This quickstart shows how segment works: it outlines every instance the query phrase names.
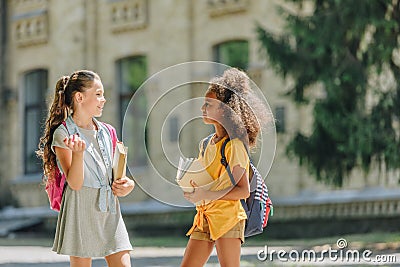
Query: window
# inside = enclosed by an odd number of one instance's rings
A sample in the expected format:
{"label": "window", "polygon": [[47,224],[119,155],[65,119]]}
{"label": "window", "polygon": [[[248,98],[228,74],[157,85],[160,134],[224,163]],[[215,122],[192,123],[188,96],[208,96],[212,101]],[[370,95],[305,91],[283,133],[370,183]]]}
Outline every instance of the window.
{"label": "window", "polygon": [[[140,99],[135,100],[135,105],[130,108],[134,112],[133,116],[126,117],[124,122],[125,112],[132,97],[147,77],[147,61],[145,56],[135,56],[121,59],[117,61],[117,76],[118,78],[117,83],[119,92],[120,112],[120,130],[122,130],[122,123],[125,123],[124,127],[132,130],[135,134],[128,141],[125,145],[129,147],[130,151],[129,166],[147,166],[147,154],[146,150],[147,146],[147,125],[146,121],[147,115],[147,101],[145,94],[141,94]],[[146,129],[146,131],[139,131],[136,129]],[[143,146],[143,140],[145,141],[146,147]]]}
{"label": "window", "polygon": [[286,129],[285,124],[285,115],[286,117],[285,107],[283,106],[277,106],[275,109],[276,127],[276,132],[279,133],[284,133]]}
{"label": "window", "polygon": [[[230,41],[219,44],[214,47],[214,59],[215,61],[232,67],[236,67],[243,70],[247,70],[249,63],[249,46],[248,41],[240,40],[235,41]],[[217,70],[217,74],[222,74],[221,72],[226,68],[222,68]]]}
{"label": "window", "polygon": [[178,141],[179,133],[179,118],[176,116],[174,116],[169,119],[169,141],[172,142],[176,142]]}
{"label": "window", "polygon": [[40,172],[42,168],[41,166],[41,162],[35,153],[38,147],[39,140],[43,130],[40,125],[43,125],[46,118],[47,111],[46,104],[46,93],[48,85],[48,75],[47,70],[35,70],[25,74],[23,78],[24,102],[24,156],[24,173],[27,174]]}

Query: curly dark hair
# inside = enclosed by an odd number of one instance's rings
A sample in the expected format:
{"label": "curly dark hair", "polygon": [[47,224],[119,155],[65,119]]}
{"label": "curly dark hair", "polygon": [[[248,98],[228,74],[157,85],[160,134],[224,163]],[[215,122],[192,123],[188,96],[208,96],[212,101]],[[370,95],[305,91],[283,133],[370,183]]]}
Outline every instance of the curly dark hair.
{"label": "curly dark hair", "polygon": [[221,102],[221,108],[223,108],[224,117],[223,126],[230,137],[231,138],[239,138],[246,146],[253,147],[256,145],[258,135],[262,127],[273,120],[272,115],[260,99],[251,88],[250,83],[250,79],[246,73],[236,68],[230,68],[225,71],[221,77],[212,78],[207,93],[212,92],[216,94],[216,98]]}
{"label": "curly dark hair", "polygon": [[51,106],[49,110],[48,117],[45,124],[45,130],[43,135],[40,140],[36,154],[42,159],[45,182],[51,182],[54,178],[56,164],[56,154],[52,151],[51,146],[53,139],[53,135],[58,126],[66,119],[70,111],[73,111],[74,107],[74,103],[73,98],[76,92],[83,92],[90,87],[95,79],[100,79],[99,75],[89,70],[80,70],[75,72],[68,76],[64,76],[59,79],[56,84],[54,98]]}

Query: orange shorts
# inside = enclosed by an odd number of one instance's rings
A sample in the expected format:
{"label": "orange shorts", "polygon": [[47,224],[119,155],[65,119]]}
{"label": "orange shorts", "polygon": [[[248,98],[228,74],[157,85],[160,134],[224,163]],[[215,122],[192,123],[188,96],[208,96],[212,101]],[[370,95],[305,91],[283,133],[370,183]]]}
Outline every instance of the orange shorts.
{"label": "orange shorts", "polygon": [[[204,217],[203,226],[203,230],[201,230],[196,226],[191,235],[190,236],[191,239],[213,242],[216,240],[211,239],[209,226],[207,221]],[[241,241],[241,243],[244,243],[245,220],[241,220],[233,227],[226,233],[219,238],[239,238]]]}

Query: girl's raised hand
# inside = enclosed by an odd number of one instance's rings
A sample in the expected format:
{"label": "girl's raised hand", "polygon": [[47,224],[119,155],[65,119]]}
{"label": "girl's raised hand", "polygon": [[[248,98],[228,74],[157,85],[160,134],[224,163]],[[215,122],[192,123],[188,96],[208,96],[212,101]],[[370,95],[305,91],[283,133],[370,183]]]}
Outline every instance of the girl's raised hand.
{"label": "girl's raised hand", "polygon": [[80,138],[78,134],[73,134],[75,135],[71,135],[63,140],[65,144],[73,153],[76,152],[82,152],[86,149],[86,145],[85,141]]}

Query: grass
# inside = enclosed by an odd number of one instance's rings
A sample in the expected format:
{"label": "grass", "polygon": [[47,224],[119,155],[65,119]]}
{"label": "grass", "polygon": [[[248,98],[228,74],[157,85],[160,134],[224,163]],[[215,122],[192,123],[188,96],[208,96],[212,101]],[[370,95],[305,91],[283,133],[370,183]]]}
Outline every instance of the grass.
{"label": "grass", "polygon": [[[253,237],[246,239],[245,246],[262,246],[266,245],[271,246],[290,246],[309,247],[327,244],[336,244],[336,241],[340,238],[346,239],[349,244],[356,242],[363,245],[377,243],[400,242],[400,232],[392,233],[374,232],[376,233],[357,234],[338,236],[320,238],[304,239],[274,240],[268,239],[264,234],[259,236]],[[130,234],[132,244],[136,247],[185,247],[189,238],[183,236],[174,236],[150,237],[135,236],[134,234]],[[0,246],[42,246],[51,247],[53,242],[52,237],[42,237],[24,236],[20,235],[13,238],[0,238]]]}

